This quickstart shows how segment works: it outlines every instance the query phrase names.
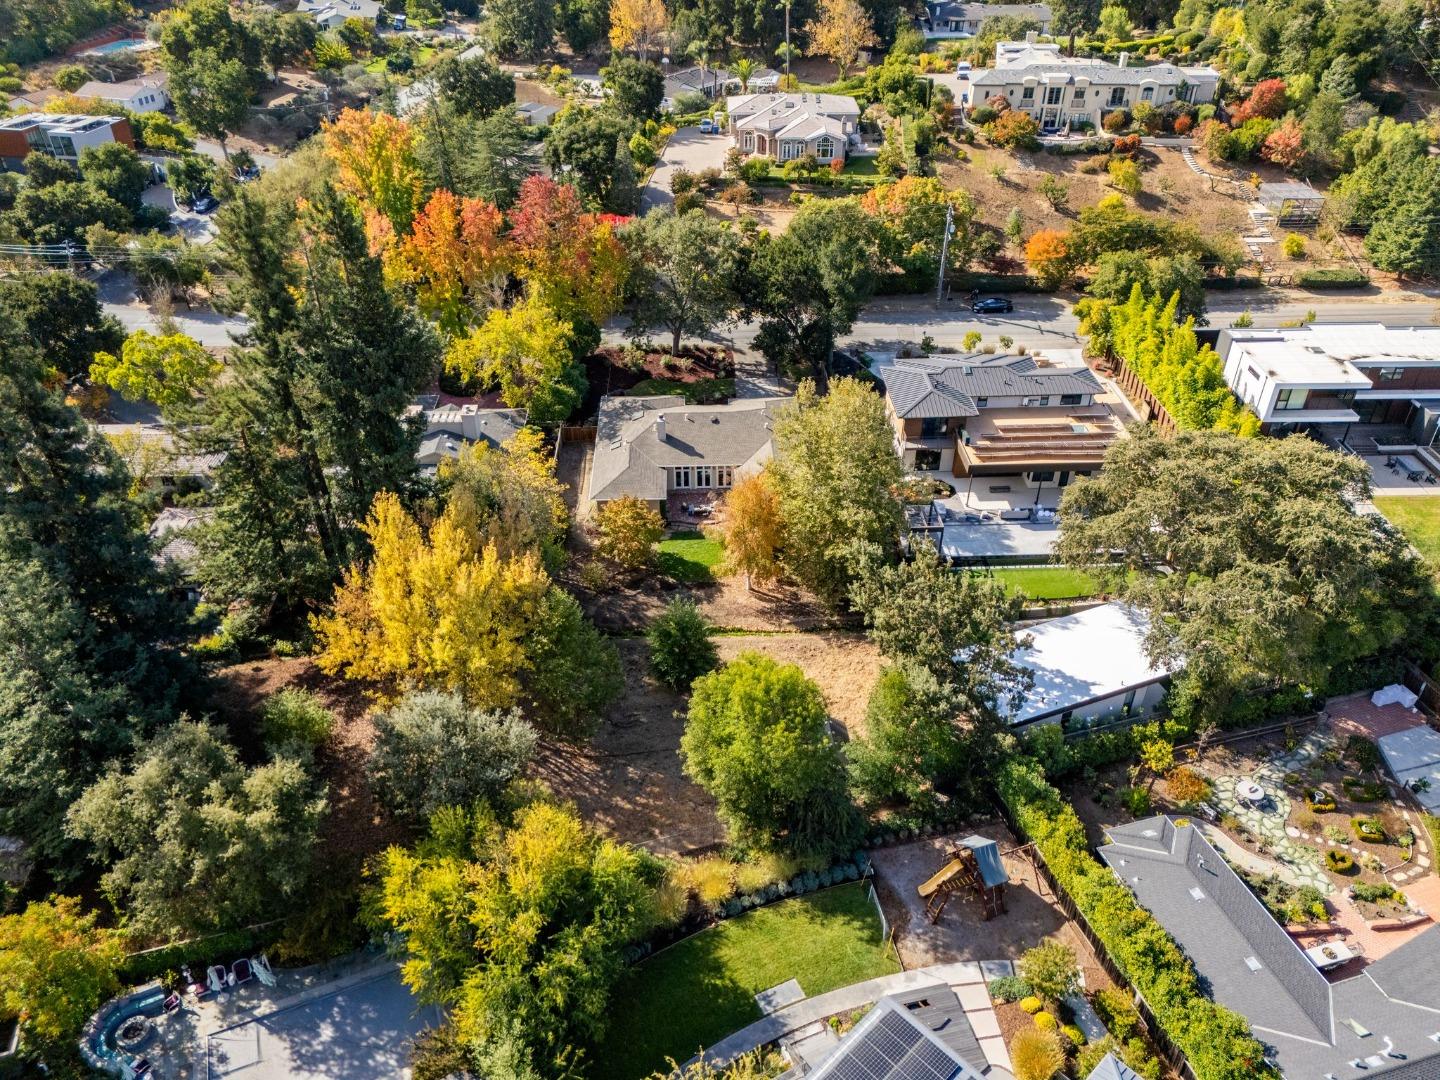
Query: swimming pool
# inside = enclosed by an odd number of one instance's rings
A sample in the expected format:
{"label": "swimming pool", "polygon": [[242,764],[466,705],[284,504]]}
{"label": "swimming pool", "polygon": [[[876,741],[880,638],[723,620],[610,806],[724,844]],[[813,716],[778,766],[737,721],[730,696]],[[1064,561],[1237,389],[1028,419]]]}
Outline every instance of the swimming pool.
{"label": "swimming pool", "polygon": [[148,43],[146,39],[123,39],[104,44],[87,50],[87,55],[102,55],[131,50]]}
{"label": "swimming pool", "polygon": [[123,1055],[115,1046],[115,1035],[123,1022],[134,1016],[143,1015],[154,1018],[162,1014],[166,992],[163,986],[152,984],[132,994],[113,1000],[91,1019],[81,1040],[82,1055],[90,1066],[100,1071],[119,1074]]}

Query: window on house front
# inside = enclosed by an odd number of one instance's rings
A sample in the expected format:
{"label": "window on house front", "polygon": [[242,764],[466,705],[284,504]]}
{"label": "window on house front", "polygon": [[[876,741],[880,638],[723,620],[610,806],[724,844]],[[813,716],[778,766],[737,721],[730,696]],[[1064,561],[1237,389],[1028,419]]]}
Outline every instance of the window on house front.
{"label": "window on house front", "polygon": [[673,487],[677,489],[687,489],[691,487],[691,469],[688,467],[679,467],[672,470],[673,478]]}
{"label": "window on house front", "polygon": [[1038,396],[1036,397],[1029,397],[1022,399],[1022,407],[1027,407],[1048,406],[1051,399],[1047,396]]}
{"label": "window on house front", "polygon": [[755,143],[754,134],[751,132],[746,132],[742,138],[742,148],[747,152],[753,152]]}
{"label": "window on house front", "polygon": [[699,466],[694,469],[695,475],[695,486],[698,488],[710,488],[714,486],[714,471],[712,467],[708,466]]}
{"label": "window on house front", "polygon": [[945,434],[946,419],[942,417],[940,418],[923,418],[921,426],[921,437],[936,437]]}
{"label": "window on house front", "polygon": [[727,488],[732,487],[733,479],[733,468],[729,466],[716,466],[716,487]]}
{"label": "window on house front", "polygon": [[1083,400],[1083,395],[1079,394],[1063,394],[1060,399],[1060,404],[1064,406],[1071,406],[1080,405]]}
{"label": "window on house front", "polygon": [[781,147],[780,160],[785,161],[791,160],[802,156],[803,150],[803,144],[792,140],[782,142]]}
{"label": "window on house front", "polygon": [[1109,107],[1116,108],[1125,104],[1125,89],[1122,87],[1114,87],[1111,91],[1109,102]]}
{"label": "window on house front", "polygon": [[1377,374],[1379,381],[1389,382],[1402,380],[1404,373],[1404,369],[1397,367],[1379,368]]}
{"label": "window on house front", "polygon": [[835,158],[835,149],[833,141],[828,136],[820,138],[816,145],[816,156],[821,160],[829,160]]}
{"label": "window on house front", "polygon": [[934,471],[940,469],[941,459],[941,451],[933,449],[924,449],[915,451],[915,470],[920,471]]}
{"label": "window on house front", "polygon": [[1304,407],[1309,392],[1303,388],[1283,388],[1278,392],[1275,407],[1277,411],[1288,410],[1298,410]]}
{"label": "window on house front", "polygon": [[1074,91],[1073,100],[1073,104],[1078,105],[1083,105],[1086,96],[1084,88],[1079,88]]}
{"label": "window on house front", "polygon": [[1141,99],[1144,101],[1153,101],[1155,92],[1153,87],[1143,87],[1141,95]]}
{"label": "window on house front", "polygon": [[1024,86],[1022,93],[1022,102],[1033,102],[1035,93],[1035,87],[1031,86]]}
{"label": "window on house front", "polygon": [[1061,104],[1063,97],[1064,87],[1047,87],[1045,103],[1048,105],[1056,105]]}

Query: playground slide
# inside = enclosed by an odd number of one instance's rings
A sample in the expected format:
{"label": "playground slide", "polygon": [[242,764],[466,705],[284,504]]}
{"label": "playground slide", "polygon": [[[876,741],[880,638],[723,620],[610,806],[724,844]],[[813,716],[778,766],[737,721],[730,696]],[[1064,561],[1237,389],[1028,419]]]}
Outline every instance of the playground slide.
{"label": "playground slide", "polygon": [[963,868],[963,863],[958,859],[951,859],[937,873],[918,887],[918,893],[921,898],[928,898],[941,886],[958,874]]}

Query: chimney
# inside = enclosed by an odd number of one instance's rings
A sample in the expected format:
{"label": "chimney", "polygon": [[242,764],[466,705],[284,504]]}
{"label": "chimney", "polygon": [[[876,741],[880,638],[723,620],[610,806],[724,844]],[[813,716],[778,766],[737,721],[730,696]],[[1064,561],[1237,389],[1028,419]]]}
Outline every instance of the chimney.
{"label": "chimney", "polygon": [[1032,30],[1027,30],[1025,36],[1025,40],[1026,44],[1034,44],[1037,39],[1037,32]]}
{"label": "chimney", "polygon": [[1120,52],[1118,59],[1118,67],[1125,70],[1128,66],[1130,55],[1127,49]]}
{"label": "chimney", "polygon": [[656,419],[654,427],[656,437],[658,441],[662,442],[666,441],[666,422],[664,414],[659,414]]}

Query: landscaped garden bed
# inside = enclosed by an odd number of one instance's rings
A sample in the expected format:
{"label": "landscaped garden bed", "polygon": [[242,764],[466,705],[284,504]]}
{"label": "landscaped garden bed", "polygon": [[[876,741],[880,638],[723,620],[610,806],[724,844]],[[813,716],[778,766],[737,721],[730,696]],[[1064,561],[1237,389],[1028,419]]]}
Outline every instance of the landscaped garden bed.
{"label": "landscaped garden bed", "polygon": [[722,402],[734,396],[734,352],[717,346],[683,348],[674,356],[662,348],[637,345],[621,347],[605,346],[586,357],[585,364],[589,388],[577,416],[593,416],[602,396],[623,394],[633,396],[679,394],[696,403]]}

